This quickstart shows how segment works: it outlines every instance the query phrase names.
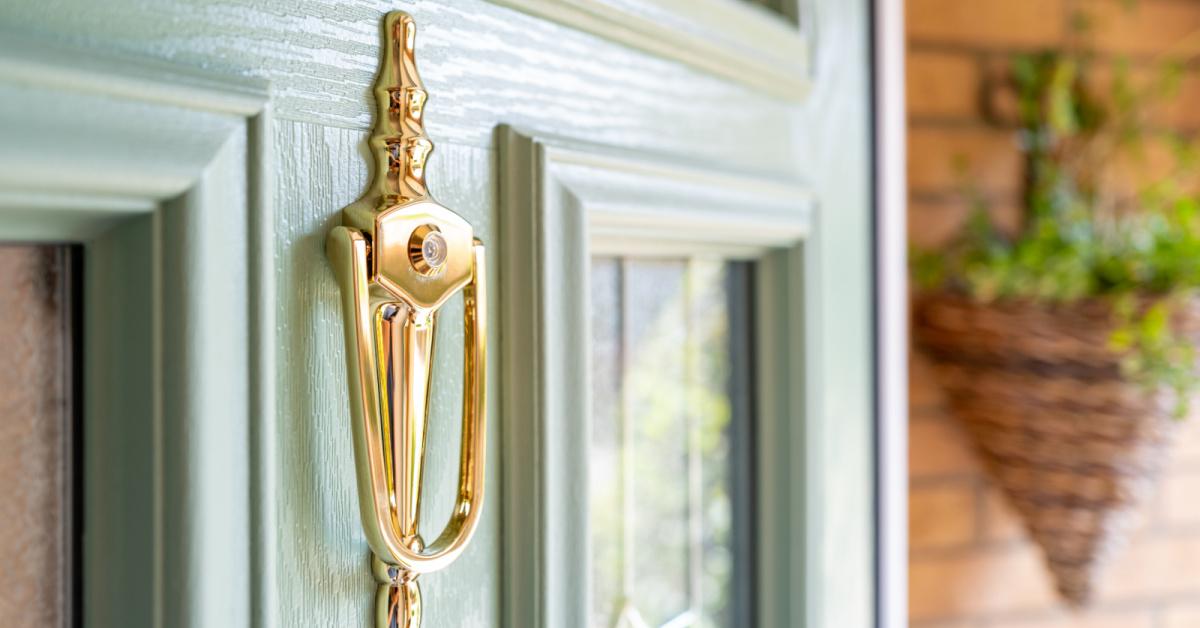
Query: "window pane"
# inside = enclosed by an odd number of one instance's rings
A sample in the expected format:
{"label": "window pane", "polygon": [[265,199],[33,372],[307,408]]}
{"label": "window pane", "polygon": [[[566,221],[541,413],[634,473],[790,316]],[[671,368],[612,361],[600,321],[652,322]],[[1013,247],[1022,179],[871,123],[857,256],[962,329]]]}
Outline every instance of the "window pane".
{"label": "window pane", "polygon": [[78,269],[73,266],[80,252],[69,246],[17,245],[0,243],[0,336],[6,349],[0,352],[0,566],[0,626],[79,626],[76,598],[80,571],[75,558],[81,538],[76,497],[80,476],[74,449],[78,432],[75,366],[76,318],[72,310],[77,292]]}
{"label": "window pane", "polygon": [[621,427],[621,393],[620,384],[622,347],[621,322],[620,266],[616,260],[595,260],[591,274],[592,306],[592,428],[590,450],[589,489],[590,528],[598,532],[592,535],[590,546],[593,590],[592,626],[612,626],[611,618],[618,610],[612,607],[622,598],[624,533],[622,500]]}
{"label": "window pane", "polygon": [[750,433],[748,405],[734,402],[744,394],[748,377],[735,377],[732,360],[748,351],[749,334],[731,330],[731,320],[746,325],[748,267],[720,261],[596,258],[591,269],[593,397],[590,458],[591,624],[594,628],[621,626],[742,626],[733,616],[745,617],[746,604],[736,599],[750,589],[733,585],[751,576],[751,547],[748,542],[751,495],[731,496],[731,488],[749,476],[749,448],[741,446]]}
{"label": "window pane", "polygon": [[656,627],[689,610],[689,491],[688,438],[686,416],[686,383],[687,339],[685,268],[684,262],[632,261],[623,262],[623,292],[624,372],[622,376],[626,472],[625,527],[631,541],[628,597],[649,624]]}

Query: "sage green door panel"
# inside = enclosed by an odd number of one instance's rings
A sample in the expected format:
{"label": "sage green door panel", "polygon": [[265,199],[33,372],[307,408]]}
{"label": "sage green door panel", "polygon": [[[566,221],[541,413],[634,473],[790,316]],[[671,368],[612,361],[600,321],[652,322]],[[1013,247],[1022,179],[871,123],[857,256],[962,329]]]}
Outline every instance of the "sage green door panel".
{"label": "sage green door panel", "polygon": [[[369,571],[369,555],[359,522],[345,379],[340,297],[324,251],[325,235],[338,222],[340,209],[357,198],[367,183],[367,171],[359,154],[366,132],[279,119],[275,125],[275,141],[287,169],[276,180],[279,326],[277,362],[280,380],[278,462],[280,478],[277,513],[279,532],[276,582],[281,626],[303,626],[320,616],[323,625],[363,625],[374,607],[375,582]],[[428,626],[485,627],[499,625],[499,600],[496,579],[499,499],[493,492],[471,548],[447,570],[421,578]],[[423,528],[441,529],[453,505],[453,483],[457,478],[462,360],[462,326],[444,323],[438,327],[429,429]],[[484,242],[494,242],[490,196],[494,183],[488,150],[440,142],[428,175],[436,198],[468,219]],[[490,423],[489,460],[501,460],[497,422]],[[461,297],[448,304],[444,321],[459,318]],[[488,467],[488,484],[498,485],[499,464]]]}

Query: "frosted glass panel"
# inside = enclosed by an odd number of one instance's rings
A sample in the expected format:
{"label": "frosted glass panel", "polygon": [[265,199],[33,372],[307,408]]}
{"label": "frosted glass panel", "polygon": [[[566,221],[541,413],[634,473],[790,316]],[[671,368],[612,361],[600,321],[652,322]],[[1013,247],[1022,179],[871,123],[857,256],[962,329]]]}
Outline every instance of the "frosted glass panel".
{"label": "frosted glass panel", "polygon": [[76,558],[81,538],[75,507],[77,424],[75,354],[76,327],[72,309],[78,271],[73,264],[80,252],[69,246],[15,245],[0,243],[0,338],[5,346],[0,353],[0,567],[0,627],[81,625],[76,616],[79,566]]}
{"label": "frosted glass panel", "polygon": [[[748,300],[734,282],[747,280],[747,267],[719,261],[595,258],[591,268],[592,379],[593,390],[589,471],[591,627],[710,627],[744,625],[744,604],[736,604],[734,582],[752,561],[734,553],[751,551],[744,516],[735,517],[735,510],[749,508],[753,501],[748,494],[736,499],[730,494],[737,465],[749,465],[749,456],[735,456],[735,442],[751,432],[735,429],[734,388],[746,385],[747,378],[735,377],[730,365],[732,349],[749,338],[749,333],[731,333],[730,320],[747,321],[746,316],[731,316],[731,309]],[[749,422],[748,411],[738,418]]]}

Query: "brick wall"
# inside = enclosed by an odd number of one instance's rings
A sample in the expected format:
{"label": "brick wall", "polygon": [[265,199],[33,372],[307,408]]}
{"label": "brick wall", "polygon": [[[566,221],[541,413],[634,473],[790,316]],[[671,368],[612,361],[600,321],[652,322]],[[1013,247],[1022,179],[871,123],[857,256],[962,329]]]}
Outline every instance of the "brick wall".
{"label": "brick wall", "polygon": [[[1200,628],[1200,415],[1183,425],[1156,497],[1143,509],[1131,545],[1111,563],[1092,609],[1076,613],[1061,606],[1039,554],[997,490],[989,484],[951,416],[925,360],[918,353],[912,366],[910,472],[910,616],[914,628]],[[910,241],[926,246],[945,241],[961,226],[967,211],[955,192],[960,184],[955,162],[965,160],[967,171],[989,199],[994,217],[1003,225],[1016,225],[1020,164],[1011,133],[985,125],[978,112],[982,78],[999,69],[1011,52],[1056,45],[1066,38],[1072,10],[1090,15],[1096,42],[1105,53],[1128,56],[1136,67],[1150,67],[1163,48],[1200,28],[1200,0],[1141,0],[1130,13],[1116,0],[907,0],[909,46],[908,59]],[[1162,124],[1200,130],[1200,62],[1184,82],[1179,104],[1162,113]]]}

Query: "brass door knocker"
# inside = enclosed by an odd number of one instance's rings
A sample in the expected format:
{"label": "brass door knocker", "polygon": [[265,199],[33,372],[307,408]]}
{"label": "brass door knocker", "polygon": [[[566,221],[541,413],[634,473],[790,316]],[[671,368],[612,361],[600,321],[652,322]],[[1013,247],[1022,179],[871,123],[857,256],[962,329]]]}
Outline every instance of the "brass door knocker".
{"label": "brass door knocker", "polygon": [[[417,72],[414,55],[416,27],[411,16],[395,11],[384,18],[384,52],[375,86],[376,124],[368,144],[375,159],[374,180],[364,196],[343,210],[343,224],[330,231],[325,248],[341,288],[353,437],[362,525],[373,555],[373,571],[379,583],[376,600],[376,625],[381,628],[417,628],[423,611],[416,577],[445,568],[463,552],[478,523],[484,493],[485,435],[486,301],[484,248],[464,219],[431,199],[426,188],[425,167],[433,147],[422,126],[426,94]],[[461,448],[456,503],[447,527],[427,546],[418,529],[434,329],[439,308],[460,289],[464,292],[464,389]]]}

